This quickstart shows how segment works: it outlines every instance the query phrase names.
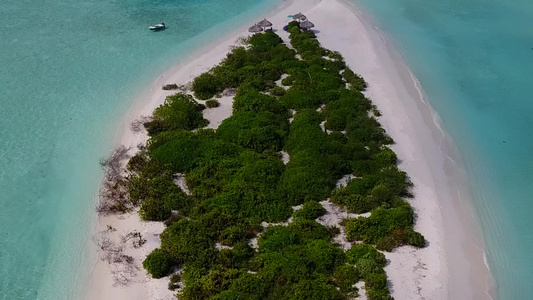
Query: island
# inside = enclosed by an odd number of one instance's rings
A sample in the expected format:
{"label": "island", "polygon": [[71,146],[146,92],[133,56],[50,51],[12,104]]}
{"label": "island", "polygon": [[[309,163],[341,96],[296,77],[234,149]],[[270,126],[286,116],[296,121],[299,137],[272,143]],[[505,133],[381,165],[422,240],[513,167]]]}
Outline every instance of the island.
{"label": "island", "polygon": [[[188,88],[175,85],[162,88],[182,90],[166,98],[165,103],[140,122],[149,135],[149,140],[127,163],[125,176],[117,163],[127,150],[115,151],[113,158],[103,164],[111,167],[104,186],[107,193],[97,208],[102,213],[119,213],[137,210],[142,220],[164,222],[165,228],[161,235],[161,245],[146,256],[142,265],[153,278],[168,277],[168,288],[175,291],[179,299],[353,299],[363,293],[370,299],[392,299],[384,269],[387,262],[383,253],[404,245],[425,247],[425,238],[413,229],[415,218],[409,202],[411,184],[406,173],[398,169],[396,156],[389,146],[394,142],[377,121],[380,112],[363,93],[367,85],[363,78],[349,68],[340,53],[323,48],[312,31],[301,29],[299,21],[288,24],[290,44],[286,44],[274,31],[258,33],[243,39],[220,64],[195,78]],[[210,122],[204,118],[204,110],[217,109],[221,98],[232,98],[232,113],[215,128],[206,128]]]}

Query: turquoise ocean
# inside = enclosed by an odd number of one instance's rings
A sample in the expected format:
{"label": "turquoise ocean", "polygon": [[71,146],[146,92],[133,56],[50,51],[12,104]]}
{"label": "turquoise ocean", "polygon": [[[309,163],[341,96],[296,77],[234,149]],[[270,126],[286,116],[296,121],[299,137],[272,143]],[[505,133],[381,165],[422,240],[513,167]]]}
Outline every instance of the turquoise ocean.
{"label": "turquoise ocean", "polygon": [[[102,172],[97,162],[112,150],[116,143],[118,126],[139,94],[160,74],[227,31],[250,23],[253,17],[276,6],[280,0],[107,0],[63,0],[23,1],[3,0],[0,4],[0,299],[77,299],[90,273],[87,246],[95,216],[94,207]],[[434,2],[410,0],[352,0],[366,10],[397,46],[414,74],[420,81],[430,103],[440,116],[444,127],[459,148],[469,178],[473,204],[487,244],[487,260],[497,283],[496,293],[499,299],[528,299],[533,292],[533,258],[528,251],[533,245],[533,210],[530,203],[533,199],[533,134],[528,132],[533,126],[533,25],[533,1],[457,0]],[[149,32],[146,26],[162,21],[166,22],[170,29],[157,33]]]}
{"label": "turquoise ocean", "polygon": [[[263,11],[272,11],[280,1],[246,0],[63,0],[22,1],[5,0],[0,3],[0,299],[13,300],[39,299],[62,300],[76,300],[86,284],[91,260],[87,248],[95,219],[94,205],[102,175],[98,160],[108,154],[117,143],[119,126],[142,90],[150,85],[159,75],[225,32],[247,25]],[[169,28],[165,31],[155,33],[148,30],[148,25],[165,21]]]}
{"label": "turquoise ocean", "polygon": [[459,0],[437,1],[403,0],[354,0],[380,27],[400,51],[412,72],[420,82],[428,101],[441,118],[443,126],[458,148],[466,170],[475,216],[481,227],[486,245],[487,261],[496,284],[493,294],[498,299],[531,299],[533,292],[533,256],[531,252],[533,245],[533,161],[533,34],[533,2],[525,0]]}

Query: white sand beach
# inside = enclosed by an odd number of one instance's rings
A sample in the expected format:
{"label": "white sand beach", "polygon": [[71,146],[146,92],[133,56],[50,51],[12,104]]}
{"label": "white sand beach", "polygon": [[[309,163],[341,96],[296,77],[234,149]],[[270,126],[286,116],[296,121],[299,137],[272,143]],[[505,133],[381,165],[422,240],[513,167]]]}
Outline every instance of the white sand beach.
{"label": "white sand beach", "polygon": [[[389,263],[386,268],[393,297],[398,300],[411,299],[486,299],[490,274],[483,260],[483,243],[480,232],[471,215],[467,191],[462,187],[465,178],[460,161],[450,140],[440,128],[438,119],[424,99],[424,95],[399,53],[371,20],[353,5],[341,0],[294,0],[285,2],[276,10],[256,17],[258,21],[266,17],[272,22],[282,38],[288,42],[288,34],[281,29],[289,20],[286,15],[302,12],[316,25],[317,37],[323,46],[341,53],[352,70],[362,75],[369,84],[366,94],[383,114],[378,119],[388,133],[396,142],[392,147],[399,157],[401,169],[407,172],[414,185],[414,198],[409,200],[417,216],[415,229],[423,234],[428,242],[428,246],[420,250],[406,245],[386,254]],[[158,300],[175,299],[172,292],[167,289],[168,278],[156,280],[149,278],[140,264],[148,253],[159,245],[159,234],[165,228],[162,223],[142,222],[137,214],[99,218],[98,231],[106,230],[108,224],[117,230],[109,235],[115,239],[136,229],[148,241],[140,248],[128,247],[124,252],[134,257],[139,268],[135,280],[126,286],[113,286],[113,273],[109,266],[100,260],[96,260],[85,299],[117,300]],[[134,149],[148,137],[144,134],[131,132],[129,124],[140,116],[148,116],[173,91],[162,91],[161,86],[171,83],[183,84],[218,64],[241,36],[248,36],[247,28],[242,28],[223,37],[202,49],[158,78],[133,106],[124,123],[124,133],[119,143]],[[220,107],[206,110],[203,115],[210,120],[210,127],[215,128],[220,122],[231,114],[231,98],[222,98]],[[340,220],[342,213],[337,213],[338,220],[327,219],[328,224]]]}

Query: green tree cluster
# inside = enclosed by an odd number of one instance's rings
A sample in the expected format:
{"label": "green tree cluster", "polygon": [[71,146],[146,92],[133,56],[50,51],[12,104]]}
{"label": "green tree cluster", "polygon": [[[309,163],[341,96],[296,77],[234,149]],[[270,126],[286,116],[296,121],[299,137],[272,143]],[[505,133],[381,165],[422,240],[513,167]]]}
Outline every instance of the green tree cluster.
{"label": "green tree cluster", "polygon": [[157,108],[154,112],[151,121],[145,123],[144,125],[150,135],[154,135],[161,132],[181,129],[190,130],[207,125],[208,121],[203,118],[202,111],[203,107],[194,100],[190,95],[180,94],[179,93],[172,96],[167,97],[164,104]]}
{"label": "green tree cluster", "polygon": [[160,278],[168,275],[171,269],[174,264],[168,252],[158,248],[151,252],[146,258],[143,262],[143,267],[151,274],[153,278]]}
{"label": "green tree cluster", "polygon": [[[248,46],[235,48],[219,65],[195,79],[192,87],[196,99],[208,99],[228,88],[236,89],[232,116],[222,122],[217,129],[201,129],[207,124],[202,115],[203,107],[190,96],[182,94],[172,96],[154,112],[153,119],[145,124],[150,136],[146,149],[130,159],[128,187],[131,202],[140,206],[140,216],[147,220],[165,220],[167,227],[161,235],[162,246],[145,259],[144,267],[155,277],[166,276],[174,266],[182,268],[179,299],[346,299],[358,295],[354,283],[364,279],[369,299],[391,299],[384,270],[385,258],[372,245],[387,251],[404,244],[423,246],[424,238],[413,230],[413,212],[403,198],[408,197],[410,184],[406,174],[398,169],[394,152],[386,146],[393,142],[369,113],[373,108],[370,102],[361,92],[367,84],[360,77],[348,69],[341,55],[321,47],[313,33],[299,30],[297,22],[289,25],[291,43],[295,50],[289,49],[274,32],[256,34],[247,40]],[[315,221],[326,212],[320,203],[329,197],[334,202],[358,213],[371,212],[371,217],[348,220],[346,226],[348,238],[366,243],[344,251],[332,242],[338,232]],[[184,174],[191,195],[186,195],[174,182],[177,173]],[[357,176],[343,188],[335,189],[337,181],[347,173]],[[271,226],[264,230],[262,222],[285,222],[292,215],[292,221],[286,226]],[[278,154],[282,149],[291,156],[286,166]],[[284,73],[288,75],[282,82],[286,89],[274,86]],[[252,248],[249,240],[259,235],[257,249]],[[294,212],[291,206],[303,204],[302,208]],[[296,110],[292,122],[290,109]]]}
{"label": "green tree cluster", "polygon": [[301,217],[310,220],[314,220],[323,215],[327,212],[325,208],[319,203],[316,201],[308,201],[303,204],[302,208],[296,211],[295,210],[294,216],[297,217]]}
{"label": "green tree cluster", "polygon": [[395,207],[389,209],[381,208],[374,209],[368,218],[355,218],[348,221],[346,225],[346,233],[348,238],[352,240],[362,241],[369,244],[375,244],[378,249],[389,251],[400,245],[412,245],[418,247],[424,247],[425,241],[421,234],[413,230],[414,223],[412,210],[406,202],[400,200],[395,203]]}

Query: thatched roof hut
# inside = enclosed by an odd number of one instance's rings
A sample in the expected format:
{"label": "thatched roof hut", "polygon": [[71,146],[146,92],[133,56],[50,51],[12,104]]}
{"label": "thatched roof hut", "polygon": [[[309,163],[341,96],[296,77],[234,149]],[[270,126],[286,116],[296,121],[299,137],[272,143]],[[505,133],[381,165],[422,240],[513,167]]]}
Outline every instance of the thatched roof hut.
{"label": "thatched roof hut", "polygon": [[263,19],[263,20],[257,23],[257,25],[258,25],[265,28],[266,27],[271,27],[273,24],[267,20],[265,19]]}
{"label": "thatched roof hut", "polygon": [[252,26],[248,29],[248,31],[253,33],[262,32],[263,30],[263,28],[257,24],[256,24]]}
{"label": "thatched roof hut", "polygon": [[307,17],[300,12],[301,13],[298,13],[294,15],[293,14],[293,18],[294,20],[303,21],[307,20]]}
{"label": "thatched roof hut", "polygon": [[313,23],[307,20],[299,24],[300,28],[304,28],[302,29],[308,30],[315,26]]}

